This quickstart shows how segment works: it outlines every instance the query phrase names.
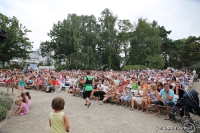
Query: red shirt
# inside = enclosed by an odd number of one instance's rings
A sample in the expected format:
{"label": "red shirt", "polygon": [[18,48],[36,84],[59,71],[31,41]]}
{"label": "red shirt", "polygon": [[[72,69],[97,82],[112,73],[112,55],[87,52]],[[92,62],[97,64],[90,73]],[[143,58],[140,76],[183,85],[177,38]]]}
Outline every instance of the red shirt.
{"label": "red shirt", "polygon": [[59,82],[57,80],[53,79],[52,81],[52,85],[58,85],[59,87]]}

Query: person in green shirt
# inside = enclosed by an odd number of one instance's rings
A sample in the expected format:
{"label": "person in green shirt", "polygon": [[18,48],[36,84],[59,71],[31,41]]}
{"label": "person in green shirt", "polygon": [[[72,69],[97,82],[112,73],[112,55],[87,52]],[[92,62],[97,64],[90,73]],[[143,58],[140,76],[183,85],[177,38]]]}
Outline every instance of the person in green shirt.
{"label": "person in green shirt", "polygon": [[89,108],[89,107],[91,104],[90,100],[89,100],[92,90],[92,89],[94,85],[94,78],[90,75],[90,71],[87,71],[86,74],[87,75],[83,77],[85,78],[81,81],[78,82],[82,84],[83,84],[83,97],[86,101],[85,105]]}

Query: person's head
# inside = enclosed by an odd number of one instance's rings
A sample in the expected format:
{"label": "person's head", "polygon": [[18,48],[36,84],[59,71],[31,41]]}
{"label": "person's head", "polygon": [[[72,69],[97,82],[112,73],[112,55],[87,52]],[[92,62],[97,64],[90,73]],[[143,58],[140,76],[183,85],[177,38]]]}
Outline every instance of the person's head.
{"label": "person's head", "polygon": [[90,75],[90,71],[88,69],[86,72],[87,75]]}
{"label": "person's head", "polygon": [[180,81],[178,82],[182,82],[183,80],[183,78],[181,76],[178,80]]}
{"label": "person's head", "polygon": [[25,92],[25,94],[30,100],[31,98],[31,97],[29,92]]}
{"label": "person's head", "polygon": [[111,79],[110,84],[113,85],[115,84],[113,79],[112,81]]}
{"label": "person's head", "polygon": [[24,78],[24,75],[22,74],[21,73],[20,78]]}
{"label": "person's head", "polygon": [[133,82],[136,80],[135,76],[134,76],[131,78]]}
{"label": "person's head", "polygon": [[21,106],[22,100],[21,99],[17,99],[15,102],[15,104],[19,106],[20,104]]}
{"label": "person's head", "polygon": [[25,97],[25,93],[23,91],[21,94],[22,99],[23,98]]}
{"label": "person's head", "polygon": [[176,87],[180,87],[180,82],[178,81],[176,81],[175,84]]}
{"label": "person's head", "polygon": [[52,101],[52,105],[51,103],[52,108],[56,111],[59,111],[64,109],[65,102],[63,98],[59,97],[55,97]]}
{"label": "person's head", "polygon": [[164,89],[167,90],[169,89],[169,84],[168,83],[164,83]]}
{"label": "person's head", "polygon": [[170,86],[172,82],[170,78],[167,78],[167,82]]}
{"label": "person's head", "polygon": [[147,91],[149,94],[151,92],[151,88],[153,87],[149,87],[148,86]]}
{"label": "person's head", "polygon": [[124,83],[120,81],[119,84],[119,86],[122,86],[123,84]]}
{"label": "person's head", "polygon": [[127,82],[128,85],[130,83],[130,79],[128,77]]}
{"label": "person's head", "polygon": [[156,84],[151,84],[151,88],[153,91],[157,90],[157,88]]}

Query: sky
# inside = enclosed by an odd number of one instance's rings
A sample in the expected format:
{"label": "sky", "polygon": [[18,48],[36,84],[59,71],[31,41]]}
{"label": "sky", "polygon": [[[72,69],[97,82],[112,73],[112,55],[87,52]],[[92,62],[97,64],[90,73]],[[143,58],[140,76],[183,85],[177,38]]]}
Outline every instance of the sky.
{"label": "sky", "polygon": [[164,26],[168,30],[172,30],[172,31],[169,37],[174,40],[179,39],[186,38],[190,36],[200,36],[200,0],[0,0],[0,12],[5,15],[9,17],[15,16],[19,21],[23,25],[32,32],[27,34],[27,36],[33,43],[33,50],[39,49],[40,42],[45,41],[51,39],[46,35],[52,28],[53,24],[63,20],[63,19],[67,18],[68,14],[76,13],[78,15],[90,15],[92,14],[96,16],[96,18],[100,17],[101,12],[106,8],[109,8],[113,13],[113,14],[118,16],[118,19],[128,19],[132,22],[138,23],[138,18],[147,18],[149,22],[156,20],[158,24]]}

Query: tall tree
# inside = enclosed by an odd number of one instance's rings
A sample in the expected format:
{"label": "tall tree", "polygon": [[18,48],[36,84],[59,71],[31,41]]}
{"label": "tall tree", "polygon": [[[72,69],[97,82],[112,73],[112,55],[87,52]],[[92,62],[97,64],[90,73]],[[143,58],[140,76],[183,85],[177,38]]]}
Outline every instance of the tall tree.
{"label": "tall tree", "polygon": [[124,55],[124,65],[127,65],[129,52],[130,44],[130,37],[131,33],[133,30],[133,26],[130,21],[131,20],[119,20],[118,24],[119,32],[117,38],[118,36],[118,41],[121,47],[122,51],[121,51]]}
{"label": "tall tree", "polygon": [[[129,62],[134,62],[133,60],[139,61],[135,63],[142,65],[147,65],[148,67],[155,68],[162,68],[164,64],[163,59],[160,53],[161,53],[161,39],[159,36],[159,31],[154,25],[154,23],[148,23],[146,19],[139,18],[141,19],[138,20],[138,24],[132,38],[133,38],[131,45],[131,53],[132,53]],[[134,49],[135,48],[137,49]]]}
{"label": "tall tree", "polygon": [[119,55],[120,51],[120,47],[118,43],[117,45],[117,40],[116,36],[117,30],[115,27],[117,22],[117,16],[113,15],[113,14],[110,10],[106,8],[101,13],[101,17],[99,18],[100,26],[101,32],[100,30],[100,35],[102,39],[101,41],[100,48],[101,46],[103,50],[102,57],[103,61],[104,69],[119,69],[120,65],[120,59]]}
{"label": "tall tree", "polygon": [[29,30],[18,21],[16,17],[12,16],[14,17],[10,18],[0,13],[0,25],[7,33],[7,35],[9,39],[0,45],[0,60],[3,64],[4,67],[4,63],[14,58],[22,58],[24,59],[29,57],[29,50],[33,49],[32,48],[32,45],[28,37],[27,38],[27,33],[32,31]]}

